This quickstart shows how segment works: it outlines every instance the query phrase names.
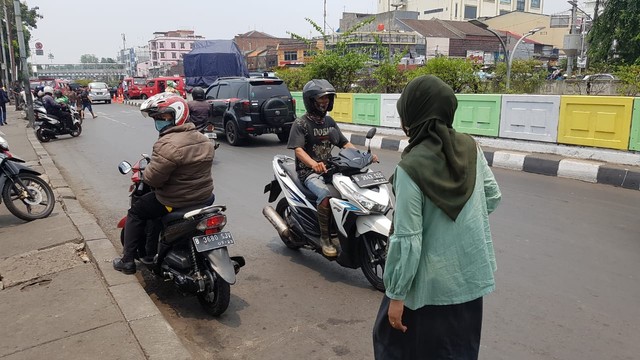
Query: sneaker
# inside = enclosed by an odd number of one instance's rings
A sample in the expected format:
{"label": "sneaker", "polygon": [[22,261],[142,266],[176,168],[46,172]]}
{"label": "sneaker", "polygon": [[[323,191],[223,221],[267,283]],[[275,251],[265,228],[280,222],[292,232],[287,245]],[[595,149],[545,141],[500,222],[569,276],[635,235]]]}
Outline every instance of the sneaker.
{"label": "sneaker", "polygon": [[136,270],[136,266],[134,261],[127,262],[123,262],[121,258],[115,258],[112,263],[114,269],[128,275],[135,274]]}
{"label": "sneaker", "polygon": [[97,115],[94,115],[93,118],[94,119],[98,117]]}

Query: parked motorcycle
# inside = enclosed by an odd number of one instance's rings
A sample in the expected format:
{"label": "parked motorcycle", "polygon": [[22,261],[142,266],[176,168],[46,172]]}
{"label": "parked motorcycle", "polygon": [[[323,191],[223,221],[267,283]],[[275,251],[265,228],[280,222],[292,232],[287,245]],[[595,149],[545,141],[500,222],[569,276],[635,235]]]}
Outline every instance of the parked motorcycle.
{"label": "parked motorcycle", "polygon": [[[325,178],[332,193],[330,204],[332,215],[330,229],[333,238],[337,237],[340,243],[338,257],[324,257],[330,260],[334,260],[343,267],[356,269],[360,268],[367,279],[377,290],[384,291],[383,276],[388,238],[391,222],[385,215],[392,207],[387,181],[381,172],[368,169],[373,157],[369,148],[367,152],[350,148],[342,149],[336,157],[332,157],[326,165],[328,171]],[[319,225],[317,219],[316,196],[305,187],[298,177],[295,168],[295,158],[283,155],[276,155],[272,162],[275,179],[265,186],[264,192],[269,194],[268,202],[273,203],[283,191],[285,196],[277,203],[276,210],[267,205],[263,210],[264,215],[276,229],[283,243],[290,249],[308,248],[322,254]],[[376,129],[372,128],[365,137],[370,140],[375,134]],[[337,134],[330,134],[333,144],[338,143]]]}
{"label": "parked motorcycle", "polygon": [[55,201],[53,190],[47,182],[40,177],[40,173],[24,165],[25,161],[15,156],[9,152],[8,142],[2,137],[3,133],[0,132],[0,181],[1,197],[0,202],[4,201],[5,205],[14,216],[26,221],[30,221],[48,217],[54,209]]}
{"label": "parked motorcycle", "polygon": [[[156,276],[173,282],[181,292],[196,295],[201,306],[212,316],[220,316],[227,308],[230,301],[230,286],[236,283],[236,274],[246,263],[242,256],[229,256],[228,247],[235,243],[231,232],[222,231],[227,222],[225,205],[213,205],[214,195],[200,205],[176,209],[156,221],[149,221],[146,228],[147,242],[138,249],[138,257]],[[144,154],[133,166],[125,161],[119,164],[119,170],[123,175],[132,172],[131,179],[133,183],[130,188],[131,206],[143,195],[154,190],[143,182],[143,173],[150,160],[149,156]],[[121,241],[123,241],[126,216],[119,221],[117,227],[121,229]]]}
{"label": "parked motorcycle", "polygon": [[38,100],[39,101],[34,101],[35,129],[38,140],[42,142],[47,142],[59,135],[68,134],[75,138],[80,135],[82,131],[81,120],[79,120],[80,116],[72,114],[72,120],[73,126],[69,129],[64,127],[61,121],[58,117],[48,114],[42,102]]}

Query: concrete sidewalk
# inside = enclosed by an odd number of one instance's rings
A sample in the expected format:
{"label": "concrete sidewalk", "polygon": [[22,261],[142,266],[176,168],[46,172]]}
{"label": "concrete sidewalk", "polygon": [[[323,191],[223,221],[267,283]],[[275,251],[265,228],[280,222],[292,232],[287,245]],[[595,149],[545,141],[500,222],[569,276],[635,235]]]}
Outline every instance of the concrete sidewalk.
{"label": "concrete sidewalk", "polygon": [[[631,151],[624,151],[577,146],[563,145],[530,141],[504,139],[474,136],[477,141],[481,145],[490,166],[551,176],[555,176],[579,180],[594,183],[601,183],[640,191],[640,153]],[[371,142],[371,148],[401,151],[408,145],[408,138],[398,129],[379,127],[377,134]],[[340,123],[340,128],[347,138],[355,145],[365,145],[365,135],[370,126],[348,124]],[[139,107],[143,100],[125,100],[125,104]]]}
{"label": "concrete sidewalk", "polygon": [[46,219],[25,222],[13,216],[4,205],[0,206],[0,313],[3,325],[0,329],[0,358],[7,359],[189,359],[190,355],[173,330],[143,289],[135,276],[126,276],[112,269],[111,261],[118,253],[96,222],[95,218],[82,207],[45,150],[37,140],[32,130],[27,128],[22,112],[15,112],[12,106],[7,106],[9,124],[0,128],[9,144],[11,153],[27,162],[29,166],[43,173],[43,177],[53,186],[56,197],[56,205],[52,214]]}

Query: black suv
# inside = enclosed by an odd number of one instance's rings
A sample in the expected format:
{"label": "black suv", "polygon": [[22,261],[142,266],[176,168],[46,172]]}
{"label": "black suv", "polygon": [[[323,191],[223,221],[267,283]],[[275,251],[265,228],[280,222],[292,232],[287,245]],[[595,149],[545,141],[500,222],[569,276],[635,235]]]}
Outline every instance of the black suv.
{"label": "black suv", "polygon": [[224,77],[216,80],[206,91],[206,99],[211,104],[212,116],[209,120],[217,129],[224,129],[228,143],[234,146],[238,145],[249,135],[259,135],[267,133],[275,133],[281,142],[287,142],[292,124],[296,117],[295,112],[295,101],[284,82],[280,78],[262,77],[251,78],[239,77]]}

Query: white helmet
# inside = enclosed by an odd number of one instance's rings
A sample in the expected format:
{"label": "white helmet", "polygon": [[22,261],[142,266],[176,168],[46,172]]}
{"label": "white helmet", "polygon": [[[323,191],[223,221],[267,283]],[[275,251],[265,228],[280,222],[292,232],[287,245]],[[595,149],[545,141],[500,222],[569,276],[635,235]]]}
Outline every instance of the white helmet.
{"label": "white helmet", "polygon": [[50,86],[45,86],[43,90],[44,94],[48,94],[52,95],[53,93],[53,88]]}
{"label": "white helmet", "polygon": [[169,113],[172,117],[171,123],[177,126],[185,123],[189,116],[189,110],[187,102],[180,96],[173,93],[165,92],[154,95],[143,102],[140,107],[140,110],[144,116],[148,116],[154,118],[154,120],[158,120],[159,115],[165,114]]}

